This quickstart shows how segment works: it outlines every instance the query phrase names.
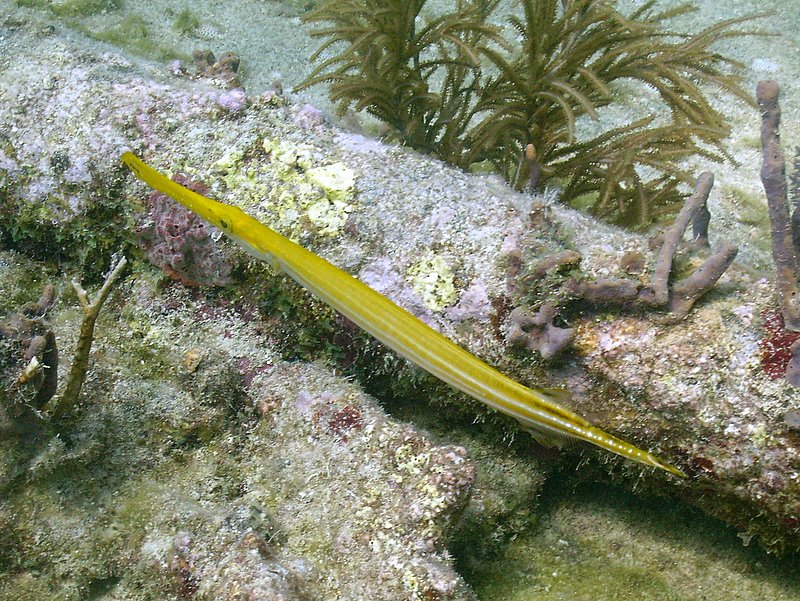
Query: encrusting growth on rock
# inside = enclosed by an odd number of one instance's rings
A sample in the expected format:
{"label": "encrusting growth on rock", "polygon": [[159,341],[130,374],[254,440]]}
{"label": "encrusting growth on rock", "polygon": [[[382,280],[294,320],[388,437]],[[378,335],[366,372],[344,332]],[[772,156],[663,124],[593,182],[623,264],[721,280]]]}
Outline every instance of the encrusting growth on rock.
{"label": "encrusting growth on rock", "polygon": [[[511,325],[507,338],[509,343],[526,347],[540,353],[543,358],[551,358],[568,346],[575,332],[570,328],[561,328],[554,325],[552,320],[558,315],[560,306],[572,300],[581,300],[594,304],[625,304],[650,308],[665,308],[668,312],[660,317],[661,323],[675,323],[685,318],[696,301],[714,286],[736,257],[738,250],[735,245],[724,243],[686,278],[670,284],[674,259],[688,225],[692,222],[695,245],[699,247],[708,246],[707,228],[710,216],[706,207],[706,202],[714,180],[713,174],[704,171],[697,179],[694,192],[684,205],[674,223],[665,233],[651,281],[645,285],[636,280],[612,277],[584,280],[571,276],[566,278],[552,298],[546,299],[535,314],[520,306],[511,313]],[[521,260],[517,255],[509,260],[509,288],[512,293],[520,291],[520,283],[528,289],[539,280],[562,269],[577,268],[582,257],[576,251],[565,251],[536,263],[526,274],[518,277],[510,271],[521,272]],[[641,258],[630,255],[623,256],[625,272],[640,272]]]}
{"label": "encrusting growth on rock", "polygon": [[[214,237],[210,228],[199,218],[161,193],[155,191],[147,196],[148,213],[138,232],[142,248],[146,251],[148,260],[154,265],[160,268],[172,279],[191,287],[221,286],[232,282],[231,274],[233,267],[232,260]],[[177,172],[173,177],[174,181],[200,194],[208,193],[208,188],[200,182],[195,181]]]}

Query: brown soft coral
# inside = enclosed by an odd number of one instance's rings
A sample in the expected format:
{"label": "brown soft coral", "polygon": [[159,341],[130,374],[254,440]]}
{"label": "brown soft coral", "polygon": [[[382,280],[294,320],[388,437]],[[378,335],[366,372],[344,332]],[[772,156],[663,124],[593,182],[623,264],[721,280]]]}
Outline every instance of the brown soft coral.
{"label": "brown soft coral", "polygon": [[55,335],[44,317],[55,301],[55,288],[51,285],[47,285],[38,302],[29,302],[22,306],[19,311],[0,322],[0,409],[4,414],[3,419],[17,420],[26,416],[31,417],[44,406],[55,393],[57,382],[58,354]]}

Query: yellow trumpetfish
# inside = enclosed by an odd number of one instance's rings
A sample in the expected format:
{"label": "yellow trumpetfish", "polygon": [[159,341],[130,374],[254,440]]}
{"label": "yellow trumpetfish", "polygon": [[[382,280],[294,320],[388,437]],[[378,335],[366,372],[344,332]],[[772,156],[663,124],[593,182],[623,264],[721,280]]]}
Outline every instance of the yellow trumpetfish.
{"label": "yellow trumpetfish", "polygon": [[150,167],[130,152],[124,152],[122,159],[135,175],[155,189],[164,193],[218,228],[256,257],[267,261],[396,352],[445,382],[495,409],[516,419],[527,429],[548,439],[573,438],[583,440],[624,457],[686,477],[679,469],[636,447],[593,426],[581,417],[559,405],[554,399],[561,392],[528,388],[504,375],[453,342],[387,298],[335,266],[254,219],[236,207],[211,200],[180,185]]}

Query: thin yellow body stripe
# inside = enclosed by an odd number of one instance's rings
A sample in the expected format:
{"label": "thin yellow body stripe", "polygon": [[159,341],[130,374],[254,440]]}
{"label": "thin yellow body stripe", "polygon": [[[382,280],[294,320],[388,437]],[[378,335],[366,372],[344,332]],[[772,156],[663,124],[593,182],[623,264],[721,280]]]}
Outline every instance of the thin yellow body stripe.
{"label": "thin yellow body stripe", "polygon": [[[480,362],[480,369],[475,369],[475,357],[395,304],[362,283],[358,282],[364,293],[379,303],[362,302],[360,306],[361,311],[354,321],[361,327],[414,363],[425,366],[426,370],[442,380],[506,413],[514,411],[514,415],[537,415],[542,421],[549,421],[558,415],[586,427],[590,425],[574,414],[544,399],[536,398],[537,403],[547,403],[550,414],[532,410],[529,403],[521,403],[512,392],[531,394],[531,390],[522,386],[485,363]],[[338,290],[335,284],[325,290],[303,275],[313,273],[314,269],[305,269],[300,273],[297,266],[287,267],[287,271],[298,274],[295,278],[301,285],[327,302],[336,309],[349,317],[352,311],[343,299],[352,295],[352,290],[340,290],[340,296],[333,292]],[[413,318],[415,328],[403,327]],[[474,368],[470,371],[460,368],[459,364]],[[490,381],[496,385],[490,390],[487,385]],[[426,345],[420,345],[415,341],[426,340]],[[558,425],[563,427],[564,422],[558,419]],[[497,384],[501,384],[502,391],[497,389]]]}
{"label": "thin yellow body stripe", "polygon": [[166,194],[224,232],[252,254],[273,264],[288,274],[298,283],[395,351],[445,382],[496,409],[515,418],[526,428],[583,440],[630,459],[665,470],[675,475],[686,476],[679,469],[636,447],[593,426],[573,412],[557,404],[547,392],[526,387],[488,365],[385,297],[342,270],[257,221],[239,209],[204,197],[181,186],[150,167],[133,154],[126,151],[122,156],[123,162],[141,179],[154,188]]}
{"label": "thin yellow body stripe", "polygon": [[[514,408],[523,413],[531,407],[514,398],[514,392],[538,395],[483,362],[476,370],[475,357],[392,302],[359,281],[355,280],[362,293],[376,303],[364,302],[360,303],[360,310],[354,321],[361,327],[413,362],[425,366],[428,371],[469,394],[481,397],[490,397],[495,401],[491,404],[500,410],[504,407]],[[303,286],[349,317],[353,312],[344,299],[352,297],[352,288],[340,289],[334,282],[324,289],[307,276],[318,271],[307,264],[303,266],[286,264],[287,272],[296,274],[295,279]],[[581,425],[589,425],[581,418],[543,398],[535,398],[538,403],[546,403],[552,414],[576,421]],[[486,376],[491,376],[494,384],[500,384],[503,394],[496,387],[488,389]],[[307,256],[308,261],[317,263],[320,259],[314,255],[314,261]],[[425,346],[415,342],[422,339],[426,341]],[[458,363],[473,370],[460,369]],[[413,320],[413,327],[408,327],[409,320]],[[316,274],[318,282],[324,276]],[[546,419],[554,416],[544,415]],[[281,258],[280,263],[287,263]]]}

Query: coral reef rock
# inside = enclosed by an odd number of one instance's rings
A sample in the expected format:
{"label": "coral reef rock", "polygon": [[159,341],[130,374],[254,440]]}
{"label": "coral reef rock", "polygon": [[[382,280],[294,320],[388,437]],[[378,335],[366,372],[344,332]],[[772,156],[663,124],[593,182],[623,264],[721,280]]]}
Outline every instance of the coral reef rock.
{"label": "coral reef rock", "polygon": [[[387,417],[373,398],[319,364],[282,363],[262,341],[254,324],[232,314],[196,321],[200,302],[176,285],[164,295],[146,278],[133,277],[123,282],[118,296],[138,301],[107,309],[102,342],[81,400],[65,434],[43,442],[36,457],[14,467],[15,447],[0,443],[0,457],[11,472],[24,478],[1,480],[0,537],[5,541],[0,552],[0,597],[6,599],[74,599],[103,591],[117,599],[247,599],[301,601],[305,599],[470,600],[475,597],[454,569],[446,547],[454,522],[468,503],[476,469],[463,447],[436,445],[420,430]],[[242,358],[271,364],[254,377],[245,394],[236,372]],[[68,332],[80,325],[75,313],[67,306],[51,316]],[[0,270],[0,285],[6,286],[7,271]]]}
{"label": "coral reef rock", "polygon": [[[44,25],[31,17],[6,20],[0,42],[0,124],[0,232],[20,252],[82,264],[78,249],[105,269],[114,250],[136,244],[130,224],[139,222],[147,189],[120,165],[120,152],[131,149],[163,172],[182,171],[207,185],[216,199],[236,205],[356,276],[377,263],[390,283],[382,291],[462,345],[525,383],[569,389],[573,396],[564,403],[600,427],[656,453],[690,473],[690,479],[675,479],[590,449],[580,468],[693,502],[771,549],[800,548],[800,436],[785,416],[797,411],[800,391],[764,372],[758,348],[769,336],[760,316],[776,309],[774,286],[734,264],[678,324],[663,324],[634,311],[610,308],[600,313],[570,313],[559,326],[574,330],[573,351],[553,362],[511,353],[505,341],[511,309],[506,272],[509,253],[518,252],[522,271],[566,250],[578,251],[586,279],[626,277],[619,261],[634,252],[645,257],[644,274],[654,271],[645,237],[610,227],[544,198],[530,220],[531,202],[495,177],[470,175],[403,148],[382,145],[321,122],[310,131],[296,123],[297,110],[275,91],[253,97],[235,116],[219,106],[220,91],[207,82],[169,75],[168,68],[127,58],[74,36],[38,35]],[[315,366],[283,366],[256,376],[248,388],[264,415],[251,431],[228,438],[215,430],[230,421],[210,414],[222,408],[193,400],[192,393],[214,390],[214,382],[177,390],[171,376],[187,350],[208,345],[205,339],[187,341],[174,360],[160,357],[158,330],[147,315],[127,328],[125,352],[113,357],[100,347],[84,406],[96,406],[97,436],[77,433],[62,443],[74,461],[132,461],[142,437],[164,446],[162,454],[140,458],[144,468],[175,460],[174,469],[121,484],[112,473],[98,501],[125,494],[152,506],[138,518],[132,502],[127,520],[141,519],[142,545],[105,553],[115,559],[82,582],[123,574],[135,557],[145,562],[146,549],[174,587],[168,556],[180,531],[202,546],[210,523],[224,523],[234,499],[253,499],[286,531],[287,542],[276,561],[287,573],[265,587],[323,587],[346,598],[369,582],[376,587],[373,599],[424,598],[459,598],[462,588],[441,547],[446,526],[463,502],[471,476],[470,463],[459,449],[434,447],[412,428],[384,420],[360,394]],[[68,511],[62,519],[40,518],[71,541],[62,551],[80,555],[74,540],[101,531],[116,545],[113,519],[87,516],[87,499],[72,505],[51,496],[37,513]],[[439,418],[494,419],[521,436],[512,420],[501,422],[478,403],[455,395],[437,411]],[[448,317],[475,285],[486,292],[488,315]],[[188,551],[186,586],[210,591],[214,562],[193,562]],[[197,313],[173,319],[170,336],[202,330]],[[411,371],[375,352],[375,369],[407,380]],[[34,527],[20,532],[3,521],[3,540],[40,541]],[[242,335],[240,325],[218,329],[225,344],[235,347]],[[263,356],[236,351],[230,360],[265,365]],[[148,300],[131,291],[125,311],[135,313]],[[436,283],[435,304],[423,297],[424,283]],[[137,378],[115,379],[125,365],[139,370]],[[313,176],[334,172],[337,191]],[[237,563],[235,545],[214,557]],[[107,426],[118,421],[129,424],[124,437]],[[238,290],[242,295],[261,281],[255,275]],[[577,461],[581,448],[562,451],[561,457]],[[675,264],[677,278],[698,266]],[[158,299],[159,311],[170,314],[170,299]],[[255,388],[262,376],[277,393]],[[350,354],[370,357],[355,340]],[[262,336],[258,352],[268,354],[270,340]],[[182,469],[194,477],[191,485],[175,475]],[[312,575],[294,561],[299,557],[317,571]],[[226,454],[251,461],[245,470]],[[244,530],[230,534],[230,540],[244,541]],[[36,543],[40,553],[53,553],[45,543]],[[711,227],[712,247],[720,235]],[[229,413],[242,413],[239,400]]]}

